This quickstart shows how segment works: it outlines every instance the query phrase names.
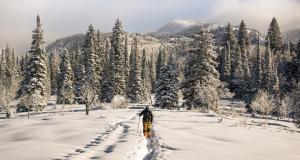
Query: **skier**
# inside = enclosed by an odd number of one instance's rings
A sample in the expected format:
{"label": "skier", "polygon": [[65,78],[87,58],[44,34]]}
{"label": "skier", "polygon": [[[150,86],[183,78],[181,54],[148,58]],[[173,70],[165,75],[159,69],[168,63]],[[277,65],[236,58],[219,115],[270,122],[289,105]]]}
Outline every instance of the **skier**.
{"label": "skier", "polygon": [[143,115],[143,130],[144,136],[147,138],[145,139],[151,138],[152,134],[152,129],[153,115],[149,108],[149,106],[145,106],[147,107],[138,115],[141,116]]}

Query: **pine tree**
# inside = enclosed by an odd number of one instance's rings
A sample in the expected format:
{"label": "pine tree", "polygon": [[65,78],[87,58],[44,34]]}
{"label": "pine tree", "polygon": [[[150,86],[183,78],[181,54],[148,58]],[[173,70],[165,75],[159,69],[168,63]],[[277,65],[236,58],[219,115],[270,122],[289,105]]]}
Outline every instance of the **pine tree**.
{"label": "pine tree", "polygon": [[[45,44],[44,39],[42,27],[39,15],[37,17],[37,26],[33,32],[32,39],[31,48],[29,52],[31,55],[29,64],[28,69],[26,73],[25,79],[23,81],[20,94],[22,98],[20,102],[19,106],[24,106],[24,104],[26,108],[35,109],[40,109],[44,108],[47,104],[47,102],[45,86],[47,75],[46,57],[46,53],[44,47],[43,48],[44,42]],[[31,103],[32,104],[27,104],[23,103],[27,99],[28,99],[32,96],[36,96],[34,98],[39,100]]]}
{"label": "pine tree", "polygon": [[85,72],[84,64],[83,61],[81,53],[80,55],[80,50],[79,47],[77,52],[75,52],[75,62],[73,70],[74,76],[74,90],[75,98],[76,102],[80,104],[84,104],[84,100],[85,101],[83,96],[84,92]]}
{"label": "pine tree", "polygon": [[244,45],[248,48],[250,45],[250,41],[246,25],[244,21],[242,19],[242,23],[241,21],[238,32],[238,45],[240,45],[241,50],[243,49]]}
{"label": "pine tree", "polygon": [[160,71],[163,66],[163,56],[161,51],[159,51],[159,53],[157,57],[156,64],[156,80],[158,80],[160,76]]}
{"label": "pine tree", "polygon": [[225,65],[225,70],[224,74],[227,81],[230,79],[231,75],[231,60],[232,62],[231,56],[231,52],[232,54],[231,49],[232,51],[231,46],[232,46],[229,40],[227,43],[227,46],[224,48],[228,48],[224,51],[226,51],[225,54],[226,52]]}
{"label": "pine tree", "polygon": [[146,61],[147,63],[146,57],[146,53],[144,48],[143,51],[142,58],[142,62],[141,66],[142,68],[141,77],[143,81],[145,78],[145,76],[146,72],[145,74],[146,68]]}
{"label": "pine tree", "polygon": [[267,40],[265,56],[264,73],[264,89],[266,89],[270,93],[272,86],[272,82],[274,73],[273,66],[273,59],[272,52],[270,47],[270,43],[269,39]]}
{"label": "pine tree", "polygon": [[225,81],[226,80],[225,76],[226,64],[227,48],[225,47],[224,46],[223,51],[219,45],[218,47],[217,51],[218,49],[219,61],[219,65],[220,79],[221,81]]}
{"label": "pine tree", "polygon": [[111,39],[112,48],[114,52],[114,75],[115,81],[114,79],[115,87],[115,94],[118,95],[123,95],[125,92],[125,88],[126,84],[125,83],[124,58],[124,34],[122,28],[122,24],[120,20],[118,19],[117,19],[114,27]]}
{"label": "pine tree", "polygon": [[50,65],[49,68],[50,73],[51,89],[51,95],[53,95],[57,94],[57,81],[59,70],[58,58],[56,52],[51,51],[53,52],[50,53],[49,64]]}
{"label": "pine tree", "polygon": [[145,67],[146,68],[142,69],[143,74],[144,72],[144,77],[142,79],[143,83],[143,87],[144,91],[143,90],[144,95],[143,99],[146,100],[151,100],[151,88],[152,88],[151,84],[151,80],[149,67],[149,63],[147,62],[145,63]]}
{"label": "pine tree", "polygon": [[275,51],[273,52],[275,53],[281,49],[283,43],[282,40],[280,29],[276,18],[274,16],[270,24],[268,31],[267,37],[268,37],[270,41],[270,45],[271,51]]}
{"label": "pine tree", "polygon": [[149,63],[148,67],[149,65],[149,75],[150,73],[149,77],[150,75],[151,85],[151,93],[154,93],[155,91],[155,83],[156,79],[155,72],[154,60],[153,53],[152,53]]}
{"label": "pine tree", "polygon": [[97,87],[100,88],[101,79],[104,66],[105,56],[105,50],[102,44],[101,39],[101,35],[99,29],[97,32],[96,43],[96,47],[95,45],[96,50],[95,61],[95,71]]}
{"label": "pine tree", "polygon": [[69,53],[67,49],[65,49],[63,53],[61,55],[60,74],[59,74],[57,87],[58,89],[57,100],[57,104],[70,104],[74,103],[74,96],[73,79],[74,79],[70,61]]}
{"label": "pine tree", "polygon": [[253,81],[254,79],[254,85],[256,89],[257,92],[261,87],[262,83],[262,63],[261,52],[260,45],[259,36],[258,38],[258,43],[256,49],[256,56],[255,67],[255,71]]}
{"label": "pine tree", "polygon": [[294,64],[295,62],[295,66],[296,70],[295,68],[296,73],[295,76],[298,82],[299,80],[300,82],[300,39],[299,39],[297,44],[295,48],[296,58]]}
{"label": "pine tree", "polygon": [[158,81],[156,91],[155,102],[154,106],[161,108],[163,108],[172,109],[177,108],[178,102],[178,89],[179,83],[178,76],[178,72],[176,64],[173,58],[172,53],[169,58],[169,63],[162,68],[161,67],[161,72],[160,77]]}
{"label": "pine tree", "polygon": [[130,68],[129,64],[129,60],[128,45],[128,38],[127,33],[125,37],[124,52],[124,65],[125,69],[124,67],[125,73],[125,81],[126,81],[125,83],[127,84],[129,73],[129,68]]}
{"label": "pine tree", "polygon": [[240,46],[241,52],[242,63],[243,73],[243,77],[244,75],[243,79],[246,81],[248,81],[250,78],[250,73],[249,64],[248,55],[249,53],[248,48],[245,43],[243,39],[242,41],[242,45]]}
{"label": "pine tree", "polygon": [[133,65],[131,68],[130,75],[131,79],[130,77],[131,82],[128,82],[131,84],[128,97],[132,103],[141,103],[145,101],[145,90],[143,85],[143,81],[141,77],[141,57],[139,52],[138,43],[137,37],[134,38],[133,47]]}
{"label": "pine tree", "polygon": [[229,51],[232,53],[235,47],[236,40],[234,32],[230,23],[228,22],[227,26],[226,26],[223,40],[224,46],[228,46],[228,42],[230,45],[230,49],[233,49]]}
{"label": "pine tree", "polygon": [[244,75],[243,76],[242,60],[240,47],[237,44],[235,52],[237,57],[236,56],[235,63],[235,67],[232,69],[233,71],[232,77],[233,81],[239,81],[243,79]]}
{"label": "pine tree", "polygon": [[110,55],[106,57],[106,61],[103,73],[102,81],[101,85],[100,96],[100,101],[104,103],[109,103],[113,100],[115,91],[113,90],[115,89],[114,84],[114,51],[111,47],[109,54]]}
{"label": "pine tree", "polygon": [[90,25],[86,35],[85,37],[85,41],[84,45],[82,49],[82,53],[84,62],[85,74],[85,81],[87,81],[93,84],[97,85],[97,82],[99,82],[97,78],[98,78],[96,74],[96,64],[95,60],[96,56],[96,49],[97,51],[96,44],[96,33],[92,25]]}
{"label": "pine tree", "polygon": [[218,99],[217,88],[219,85],[218,77],[219,75],[216,69],[216,61],[215,63],[216,56],[213,49],[212,35],[203,29],[200,31],[200,35],[195,36],[191,52],[187,60],[186,65],[184,76],[185,78],[181,86],[183,89],[183,98],[186,102],[184,104],[188,106],[188,109],[191,109],[193,107],[200,108],[203,110],[213,109],[217,107]]}

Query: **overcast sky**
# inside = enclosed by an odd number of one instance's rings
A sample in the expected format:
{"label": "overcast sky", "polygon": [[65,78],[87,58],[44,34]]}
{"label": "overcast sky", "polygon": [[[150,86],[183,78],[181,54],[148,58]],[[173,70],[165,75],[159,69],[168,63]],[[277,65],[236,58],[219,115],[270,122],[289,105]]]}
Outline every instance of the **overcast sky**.
{"label": "overcast sky", "polygon": [[47,43],[54,41],[55,39],[76,33],[82,33],[86,32],[88,25],[92,24],[102,32],[110,32],[115,20],[118,17],[123,21],[124,29],[130,32],[150,32],[155,31],[161,26],[170,21],[178,19],[196,19],[211,22],[226,24],[229,20],[233,25],[237,25],[244,18],[248,27],[259,29],[261,32],[265,33],[272,17],[277,17],[282,31],[296,28],[300,28],[300,0],[0,0],[0,48],[5,47],[7,43],[19,51],[30,48],[31,34],[35,24],[35,18],[37,14],[40,14],[44,30]]}

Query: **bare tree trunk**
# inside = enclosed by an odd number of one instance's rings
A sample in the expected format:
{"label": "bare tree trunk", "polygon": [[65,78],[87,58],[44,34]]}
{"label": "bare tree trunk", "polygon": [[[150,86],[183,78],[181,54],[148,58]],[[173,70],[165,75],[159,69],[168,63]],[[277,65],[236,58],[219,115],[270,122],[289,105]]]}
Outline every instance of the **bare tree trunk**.
{"label": "bare tree trunk", "polygon": [[89,106],[90,105],[86,104],[86,115],[89,115]]}

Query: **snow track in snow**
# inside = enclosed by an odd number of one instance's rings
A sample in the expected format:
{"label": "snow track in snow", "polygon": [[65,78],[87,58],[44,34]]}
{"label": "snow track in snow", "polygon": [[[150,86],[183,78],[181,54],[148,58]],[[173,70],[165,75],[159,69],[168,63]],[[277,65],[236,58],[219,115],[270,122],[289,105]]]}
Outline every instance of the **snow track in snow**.
{"label": "snow track in snow", "polygon": [[162,147],[159,137],[155,134],[152,139],[147,141],[141,132],[137,133],[136,128],[137,116],[134,116],[129,119],[107,126],[104,133],[98,133],[96,137],[87,143],[83,146],[79,147],[72,151],[65,154],[63,154],[51,160],[82,160],[113,159],[123,159],[119,157],[121,157],[125,160],[152,160],[157,159],[166,160],[168,156],[167,149]]}

